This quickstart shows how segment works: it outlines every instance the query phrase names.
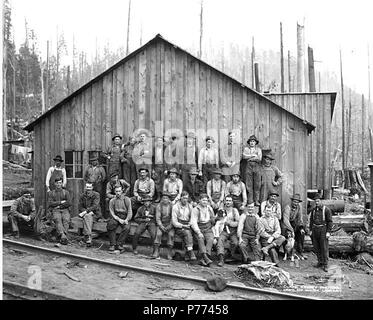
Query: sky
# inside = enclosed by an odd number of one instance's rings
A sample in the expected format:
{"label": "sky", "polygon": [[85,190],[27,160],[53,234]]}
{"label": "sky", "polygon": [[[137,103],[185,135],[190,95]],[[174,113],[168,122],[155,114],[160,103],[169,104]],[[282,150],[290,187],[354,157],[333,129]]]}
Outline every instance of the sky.
{"label": "sky", "polygon": [[[315,60],[320,61],[315,66],[318,71],[328,70],[339,75],[339,49],[342,48],[344,78],[345,84],[362,93],[368,95],[368,44],[370,48],[370,60],[373,65],[373,21],[372,17],[373,1],[369,0],[306,0],[268,0],[264,1],[238,0],[204,0],[204,44],[210,43],[218,48],[231,42],[240,46],[251,46],[251,38],[255,36],[255,44],[258,49],[271,49],[279,51],[279,23],[283,22],[284,44],[285,54],[289,49],[296,57],[296,27],[297,21],[305,25],[305,44],[313,47]],[[24,41],[25,19],[38,36],[41,54],[46,57],[46,40],[51,41],[52,49],[55,44],[57,30],[63,31],[70,45],[74,36],[78,49],[88,52],[88,57],[94,56],[96,44],[102,49],[107,42],[114,50],[126,44],[128,4],[129,0],[62,0],[9,0],[13,9],[14,36],[17,46]],[[132,0],[131,15],[130,52],[140,47],[140,35],[142,30],[142,44],[159,34],[182,48],[199,48],[199,24],[200,0]]]}

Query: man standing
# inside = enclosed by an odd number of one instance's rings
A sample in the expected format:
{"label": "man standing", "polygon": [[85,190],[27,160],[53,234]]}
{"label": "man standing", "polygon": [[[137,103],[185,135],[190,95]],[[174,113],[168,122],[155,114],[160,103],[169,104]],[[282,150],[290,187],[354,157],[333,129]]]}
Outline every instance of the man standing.
{"label": "man standing", "polygon": [[155,188],[156,198],[155,202],[159,202],[161,193],[162,193],[165,174],[165,168],[163,156],[164,156],[164,142],[162,137],[156,137],[155,141],[154,154],[154,160],[153,162],[154,164],[152,172],[152,177],[154,181],[155,185]]}
{"label": "man standing", "polygon": [[235,132],[229,132],[228,139],[228,145],[221,145],[220,156],[221,161],[222,165],[222,170],[223,180],[227,183],[231,180],[231,176],[239,173],[240,169],[240,163],[241,157],[239,144],[235,142],[236,135]]}
{"label": "man standing", "polygon": [[80,197],[79,202],[78,211],[79,209],[79,217],[81,217],[83,221],[83,233],[86,238],[86,243],[87,247],[90,247],[92,243],[92,230],[93,222],[98,220],[101,216],[100,199],[100,194],[93,190],[93,184],[86,181],[85,190]]}
{"label": "man standing", "polygon": [[31,197],[31,193],[27,190],[22,196],[16,199],[13,203],[11,207],[10,213],[8,215],[8,221],[10,222],[13,236],[18,239],[20,235],[19,230],[19,224],[26,226],[29,230],[33,230],[34,221],[36,214],[34,201]]}
{"label": "man standing", "polygon": [[154,243],[154,247],[153,258],[159,258],[159,247],[160,247],[163,234],[167,233],[167,247],[168,245],[167,258],[168,260],[172,260],[173,256],[172,251],[174,243],[174,237],[175,231],[172,224],[172,205],[168,193],[163,193],[160,203],[156,207],[156,218],[157,230],[156,237]]}
{"label": "man standing", "polygon": [[181,195],[180,201],[175,204],[172,209],[172,224],[175,230],[175,234],[181,237],[184,243],[187,250],[185,257],[185,261],[195,261],[196,257],[193,251],[193,238],[191,229],[192,221],[192,216],[193,208],[189,201],[189,194],[184,190]]}
{"label": "man standing", "polygon": [[105,198],[104,185],[106,178],[106,173],[104,168],[99,164],[97,155],[95,156],[90,159],[90,163],[91,163],[86,169],[85,173],[84,174],[84,179],[86,183],[92,183],[93,185],[93,190],[100,194],[100,198],[101,212],[105,212]]}
{"label": "man standing", "polygon": [[121,143],[122,141],[122,137],[120,134],[116,134],[112,137],[113,145],[109,147],[108,147],[107,151],[105,155],[108,160],[108,175],[111,175],[112,172],[117,172],[121,179],[122,176],[121,171],[121,165],[120,158],[122,151],[122,147]]}
{"label": "man standing", "polygon": [[332,215],[330,209],[322,204],[321,197],[318,193],[314,198],[315,202],[315,208],[311,211],[310,216],[310,234],[315,252],[317,256],[318,262],[315,268],[322,268],[326,272],[328,272],[328,267],[329,245],[328,241],[332,227]]}
{"label": "man standing", "polygon": [[122,152],[120,156],[120,160],[122,165],[122,169],[123,179],[127,181],[130,185],[130,189],[128,193],[128,196],[132,197],[133,193],[133,190],[134,184],[137,178],[136,169],[136,167],[132,157],[133,155],[133,151],[136,141],[136,139],[132,136],[130,136],[128,142],[122,146]]}
{"label": "man standing", "polygon": [[[109,237],[110,244],[109,251],[113,252],[116,248],[122,252],[124,251],[124,244],[130,230],[130,221],[132,217],[132,211],[131,202],[129,198],[123,194],[122,187],[117,185],[115,188],[115,197],[110,200],[109,205],[110,218],[107,224],[107,228]],[[118,239],[116,236],[117,232],[119,234]]]}
{"label": "man standing", "polygon": [[278,188],[282,183],[282,174],[280,170],[274,165],[271,164],[274,159],[274,155],[270,152],[264,156],[264,163],[262,167],[261,177],[260,192],[260,201],[262,202],[268,199],[268,195],[272,192],[278,193]]}
{"label": "man standing", "polygon": [[204,184],[197,176],[198,176],[198,172],[196,168],[192,168],[189,172],[189,177],[187,180],[183,181],[184,186],[183,189],[189,193],[191,202],[193,207],[195,207],[198,203],[200,199],[201,194],[206,192],[206,190]]}
{"label": "man standing", "polygon": [[153,198],[155,191],[155,184],[153,180],[149,176],[149,169],[145,167],[139,169],[139,177],[136,181],[134,187],[134,192],[133,190],[134,195],[131,200],[132,200],[133,211],[136,212],[139,207],[143,204],[142,200],[144,197],[148,197]]}
{"label": "man standing", "polygon": [[189,174],[191,170],[197,171],[197,160],[198,156],[196,146],[196,141],[195,134],[192,132],[188,132],[188,133],[185,138],[186,138],[186,143],[184,157],[184,162],[181,167],[182,175],[182,180],[184,183],[188,180]]}
{"label": "man standing", "polygon": [[272,211],[270,207],[266,207],[264,210],[264,215],[259,219],[263,227],[261,231],[260,237],[260,241],[262,248],[261,249],[265,256],[270,255],[272,261],[277,267],[279,262],[278,254],[275,248],[279,248],[285,241],[285,237],[281,235],[281,230],[279,221],[277,217],[273,215]]}
{"label": "man standing", "polygon": [[212,173],[213,179],[207,182],[206,190],[210,203],[210,204],[214,211],[215,213],[219,209],[223,207],[223,202],[225,194],[226,186],[226,182],[221,179],[222,173],[220,169],[215,169]]}
{"label": "man standing", "polygon": [[136,168],[136,170],[138,173],[140,168],[147,168],[149,175],[152,171],[152,149],[151,144],[148,140],[145,132],[142,132],[139,136],[138,138],[139,142],[134,146],[133,153],[133,158]]}
{"label": "man standing", "polygon": [[62,188],[63,183],[63,179],[60,177],[55,180],[55,189],[48,193],[48,210],[51,210],[53,220],[55,224],[57,232],[60,238],[60,243],[65,245],[68,243],[67,232],[69,227],[70,219],[70,214],[69,210],[71,206],[71,199],[70,194],[68,190]]}
{"label": "man standing", "polygon": [[271,210],[273,215],[274,215],[279,219],[277,220],[281,221],[282,215],[281,210],[281,206],[279,202],[277,201],[279,194],[275,191],[273,191],[268,194],[268,198],[267,200],[262,202],[260,206],[262,215],[266,207],[270,209]]}
{"label": "man standing", "polygon": [[254,211],[254,205],[252,204],[245,208],[242,215],[240,217],[237,233],[238,234],[239,244],[242,253],[243,259],[243,263],[248,263],[249,259],[249,252],[248,247],[250,247],[253,253],[254,261],[259,261],[261,257],[259,240],[262,229],[260,219]]}
{"label": "man standing", "polygon": [[241,178],[240,174],[238,172],[232,175],[232,181],[229,181],[226,186],[225,195],[230,195],[233,200],[233,206],[242,214],[242,210],[246,207],[247,201],[247,197],[245,184],[240,180]]}
{"label": "man standing", "polygon": [[163,191],[164,193],[168,193],[170,197],[171,202],[173,205],[181,198],[181,194],[183,190],[183,182],[178,177],[178,171],[176,168],[172,168],[172,169],[168,171],[168,176],[169,177],[164,180]]}
{"label": "man standing", "polygon": [[224,264],[224,255],[225,251],[224,245],[226,240],[230,241],[231,254],[232,252],[233,254],[238,246],[237,229],[240,218],[240,216],[237,209],[233,207],[233,200],[232,196],[228,195],[225,198],[225,205],[224,209],[226,213],[226,217],[225,218],[223,231],[220,233],[217,246],[218,256],[219,259],[218,266],[222,267]]}
{"label": "man standing", "polygon": [[303,255],[304,246],[305,230],[303,221],[302,208],[301,204],[302,200],[301,199],[300,194],[295,194],[291,199],[291,205],[286,205],[283,213],[282,224],[282,233],[285,237],[287,231],[290,231],[295,241],[295,248],[297,251],[301,260],[307,259],[307,256]]}
{"label": "man standing", "polygon": [[[110,175],[110,180],[107,184],[106,189],[106,208],[109,208],[109,203],[111,199],[115,198],[115,189],[118,185],[119,186],[121,187],[124,194],[126,195],[128,191],[130,186],[127,181],[123,179],[119,179],[119,175],[117,171],[113,171]],[[105,220],[111,216],[106,212],[109,210],[105,210],[104,215]]]}
{"label": "man standing", "polygon": [[207,136],[205,140],[206,142],[206,147],[202,148],[199,153],[198,161],[198,165],[199,175],[204,178],[203,179],[205,184],[212,178],[212,171],[217,168],[219,167],[219,154],[218,149],[212,147],[213,143],[215,143],[215,141],[213,137],[209,136]]}
{"label": "man standing", "polygon": [[46,184],[47,192],[54,190],[55,186],[55,180],[61,178],[62,178],[62,187],[65,188],[67,183],[66,169],[61,166],[62,162],[64,161],[60,155],[58,155],[53,159],[54,163],[54,166],[50,167],[48,170],[46,178]]}
{"label": "man standing", "polygon": [[259,141],[255,135],[251,135],[247,141],[247,145],[243,149],[242,158],[246,161],[245,178],[245,182],[249,198],[248,201],[249,204],[255,203],[255,205],[259,206],[260,179],[260,163],[262,159],[262,153],[261,148],[258,147]]}
{"label": "man standing", "polygon": [[198,241],[199,251],[202,255],[200,262],[202,266],[209,266],[212,262],[209,257],[211,257],[211,250],[213,245],[214,235],[212,229],[215,223],[215,219],[213,210],[209,204],[209,199],[207,194],[202,194],[200,198],[199,204],[193,209],[192,218],[192,228],[197,241]]}
{"label": "man standing", "polygon": [[[157,230],[155,218],[156,212],[155,208],[152,204],[152,197],[147,196],[142,199],[144,204],[138,209],[134,219],[138,225],[134,234],[133,239],[132,248],[133,246],[133,252],[136,256],[138,254],[137,247],[140,236],[147,230],[151,237],[151,241],[153,245],[156,235],[156,230]],[[152,255],[154,255],[154,251]]]}

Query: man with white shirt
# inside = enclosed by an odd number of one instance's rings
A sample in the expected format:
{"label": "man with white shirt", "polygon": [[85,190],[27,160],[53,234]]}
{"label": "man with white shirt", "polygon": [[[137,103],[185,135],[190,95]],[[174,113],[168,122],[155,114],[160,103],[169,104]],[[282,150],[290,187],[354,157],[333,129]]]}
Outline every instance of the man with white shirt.
{"label": "man with white shirt", "polygon": [[261,205],[261,210],[262,216],[266,207],[270,208],[270,209],[274,215],[278,218],[279,221],[281,221],[282,217],[281,209],[281,205],[277,200],[279,196],[279,195],[277,192],[273,191],[268,194],[268,198],[267,200],[262,202]]}
{"label": "man with white shirt", "polygon": [[64,161],[60,155],[58,155],[53,159],[54,162],[54,166],[50,167],[48,170],[46,178],[46,184],[47,192],[48,192],[55,189],[55,183],[54,185],[55,180],[61,178],[62,180],[62,187],[65,188],[67,183],[66,169],[61,166],[63,161]]}
{"label": "man with white shirt", "polygon": [[183,182],[178,177],[179,172],[176,168],[172,168],[172,169],[168,171],[168,176],[169,177],[164,180],[163,191],[164,193],[168,193],[172,204],[174,204],[181,198],[181,194],[183,190]]}
{"label": "man with white shirt", "polygon": [[226,188],[225,192],[225,196],[229,195],[232,197],[233,201],[233,206],[241,213],[242,211],[245,207],[247,203],[247,199],[246,188],[245,184],[241,181],[241,177],[239,173],[236,173],[232,175],[232,180],[228,182]]}
{"label": "man with white shirt", "polygon": [[223,207],[223,202],[225,195],[226,185],[225,181],[221,179],[222,173],[220,169],[215,169],[212,173],[212,179],[207,182],[206,189],[208,197],[210,204],[214,211],[215,212]]}
{"label": "man with white shirt", "polygon": [[202,176],[205,183],[211,179],[212,177],[212,171],[217,168],[219,167],[219,156],[218,149],[212,147],[213,143],[215,143],[215,141],[213,137],[209,136],[207,136],[205,140],[206,142],[206,146],[200,150],[198,160],[198,165],[199,175]]}

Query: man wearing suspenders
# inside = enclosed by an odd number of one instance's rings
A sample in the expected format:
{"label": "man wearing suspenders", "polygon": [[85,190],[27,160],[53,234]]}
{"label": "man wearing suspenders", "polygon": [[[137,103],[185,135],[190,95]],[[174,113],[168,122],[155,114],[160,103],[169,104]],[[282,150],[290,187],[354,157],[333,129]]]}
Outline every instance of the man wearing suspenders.
{"label": "man wearing suspenders", "polygon": [[321,201],[321,197],[318,193],[314,199],[316,204],[315,208],[311,211],[310,216],[310,233],[315,253],[316,253],[318,261],[316,268],[322,268],[326,272],[328,272],[328,263],[329,247],[328,240],[332,227],[332,215],[330,209],[324,206]]}

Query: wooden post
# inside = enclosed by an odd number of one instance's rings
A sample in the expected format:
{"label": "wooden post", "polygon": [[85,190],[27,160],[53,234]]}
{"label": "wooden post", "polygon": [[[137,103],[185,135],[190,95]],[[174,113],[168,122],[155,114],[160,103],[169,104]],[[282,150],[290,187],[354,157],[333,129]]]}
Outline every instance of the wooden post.
{"label": "wooden post", "polygon": [[291,92],[292,92],[291,87],[291,59],[290,50],[288,50],[288,91]]}
{"label": "wooden post", "polygon": [[361,153],[361,163],[362,175],[364,172],[364,165],[365,167],[364,158],[365,147],[364,149],[365,143],[365,117],[366,117],[365,113],[364,94],[362,94],[362,117],[361,124],[362,128],[361,135],[361,142],[362,146]]}
{"label": "wooden post", "polygon": [[346,155],[345,136],[345,113],[344,94],[343,74],[342,63],[342,53],[340,48],[340,67],[341,87],[341,94],[342,114],[342,171],[345,172],[346,162]]}
{"label": "wooden post", "polygon": [[283,35],[282,26],[282,22],[280,22],[280,49],[281,63],[280,61],[281,67],[281,93],[283,93],[285,92],[284,83],[284,60],[283,43]]}
{"label": "wooden post", "polygon": [[309,92],[316,92],[315,76],[314,61],[313,50],[312,48],[308,46],[308,66],[309,84]]}
{"label": "wooden post", "polygon": [[256,63],[254,64],[255,76],[255,90],[258,92],[260,92],[260,87],[259,70],[258,63]]}
{"label": "wooden post", "polygon": [[129,0],[128,14],[127,29],[127,38],[126,55],[130,54],[129,53],[129,43],[130,27],[130,20],[131,4],[131,0]]}
{"label": "wooden post", "polygon": [[251,60],[252,74],[251,72],[252,80],[252,88],[255,88],[255,72],[254,68],[255,69],[254,65],[255,57],[255,52],[254,41],[254,37],[252,37],[252,45]]}
{"label": "wooden post", "polygon": [[201,0],[200,18],[200,33],[199,50],[199,57],[201,60],[202,56],[202,47],[203,31],[203,0]]}
{"label": "wooden post", "polygon": [[304,26],[302,26],[297,23],[297,92],[304,92],[304,83],[305,85],[304,76]]}

